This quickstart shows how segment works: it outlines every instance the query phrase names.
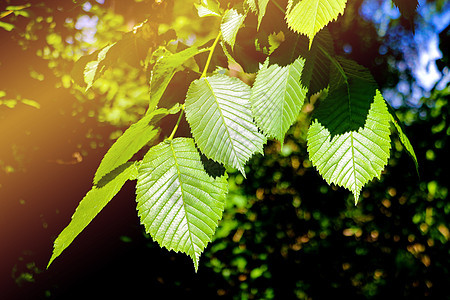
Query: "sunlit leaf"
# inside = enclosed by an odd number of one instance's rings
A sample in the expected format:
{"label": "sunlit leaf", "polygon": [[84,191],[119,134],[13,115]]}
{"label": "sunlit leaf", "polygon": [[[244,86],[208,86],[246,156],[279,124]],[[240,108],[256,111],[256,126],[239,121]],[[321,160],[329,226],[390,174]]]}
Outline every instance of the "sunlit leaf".
{"label": "sunlit leaf", "polygon": [[236,36],[246,17],[246,14],[239,13],[236,9],[230,9],[224,14],[221,25],[221,30],[224,41],[230,45],[233,50],[235,44]]}
{"label": "sunlit leaf", "polygon": [[356,131],[351,131],[331,137],[330,131],[315,119],[309,129],[307,139],[307,146],[311,162],[317,169],[321,175],[329,184],[333,183],[346,188],[352,192],[357,203],[361,190],[364,185],[375,177],[379,178],[383,169],[386,165],[389,157],[391,144],[389,123],[390,117],[386,104],[380,92],[378,90],[369,111],[364,127]]}
{"label": "sunlit leaf", "polygon": [[238,79],[219,74],[211,77],[202,78],[192,82],[187,94],[185,103],[186,107],[186,118],[190,125],[192,134],[199,148],[207,157],[224,164],[239,169],[244,175],[244,165],[255,152],[262,153],[265,137],[259,132],[253,121],[250,105],[251,88]]}
{"label": "sunlit leaf", "polygon": [[300,84],[300,80],[304,63],[303,59],[299,58],[290,65],[283,67],[276,65],[272,65],[268,67],[266,63],[258,73],[252,91],[251,101],[253,114],[257,124],[267,136],[276,138],[282,143],[286,132],[289,128],[296,120],[304,101],[306,95],[307,89]]}
{"label": "sunlit leaf", "polygon": [[289,0],[286,12],[286,21],[290,28],[296,32],[307,35],[310,41],[308,46],[310,47],[317,32],[318,32],[331,21],[336,20],[339,14],[343,14],[345,9],[347,0],[305,0],[299,1],[293,0]]}
{"label": "sunlit leaf", "polygon": [[170,141],[165,141],[150,149],[144,158],[140,167],[137,185],[137,207],[139,216],[148,233],[164,248],[185,253],[191,257],[197,270],[200,256],[214,233],[223,212],[227,190],[227,184],[226,175],[213,179],[204,171],[199,154],[192,139],[184,138],[177,138]]}

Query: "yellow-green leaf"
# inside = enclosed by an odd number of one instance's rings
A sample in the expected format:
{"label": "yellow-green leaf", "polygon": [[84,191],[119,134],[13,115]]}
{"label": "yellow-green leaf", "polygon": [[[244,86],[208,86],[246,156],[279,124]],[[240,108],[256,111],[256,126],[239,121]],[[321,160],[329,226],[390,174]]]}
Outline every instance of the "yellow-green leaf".
{"label": "yellow-green leaf", "polygon": [[330,22],[336,20],[339,14],[343,14],[345,9],[347,0],[300,0],[302,1],[289,0],[286,12],[286,21],[290,28],[296,32],[307,35],[310,41],[309,46],[310,48],[313,40],[313,39],[317,32],[318,32]]}

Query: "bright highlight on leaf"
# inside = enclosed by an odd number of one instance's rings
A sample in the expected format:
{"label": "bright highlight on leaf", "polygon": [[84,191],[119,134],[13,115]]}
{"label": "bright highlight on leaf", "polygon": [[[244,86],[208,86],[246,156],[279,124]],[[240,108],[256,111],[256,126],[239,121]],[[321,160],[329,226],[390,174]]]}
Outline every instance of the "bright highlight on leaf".
{"label": "bright highlight on leaf", "polygon": [[267,62],[258,73],[252,91],[251,102],[253,115],[258,125],[266,135],[277,139],[281,142],[283,142],[285,134],[289,128],[296,120],[304,101],[307,91],[307,89],[300,84],[300,80],[304,64],[303,58],[298,58],[290,65],[283,67],[276,65],[271,65],[269,68]]}
{"label": "bright highlight on leaf", "polygon": [[355,203],[357,203],[361,190],[364,185],[375,177],[379,178],[383,169],[386,165],[390,154],[390,130],[389,126],[390,116],[381,93],[378,90],[368,114],[365,125],[357,131],[351,131],[331,138],[330,131],[316,120],[314,120],[308,131],[307,144],[310,159],[321,175],[329,185],[333,183],[346,188],[352,192],[355,198]]}
{"label": "bright highlight on leaf", "polygon": [[226,175],[213,179],[205,171],[201,162],[200,157],[192,139],[186,138],[178,138],[165,141],[150,149],[144,158],[140,167],[137,185],[137,207],[139,216],[148,233],[162,246],[168,249],[185,253],[191,257],[197,270],[200,255],[211,240],[219,221],[222,217],[227,191],[227,184]]}
{"label": "bright highlight on leaf", "polygon": [[137,173],[137,164],[129,162],[119,167],[102,179],[99,184],[91,189],[82,200],[79,204],[69,224],[58,236],[54,243],[54,248],[52,256],[47,266],[47,269],[53,261],[55,259],[61,254],[93,219],[120,190],[127,180],[132,179],[136,179]]}
{"label": "bright highlight on leaf", "polygon": [[192,82],[187,94],[185,104],[186,118],[190,125],[192,134],[200,150],[210,159],[238,169],[244,175],[244,166],[250,157],[256,152],[263,153],[263,145],[266,140],[253,122],[250,105],[251,88],[238,79],[220,74],[200,79]]}
{"label": "bright highlight on leaf", "polygon": [[310,41],[309,46],[310,48],[313,40],[313,39],[317,32],[318,32],[330,22],[336,20],[339,14],[343,14],[345,9],[347,0],[300,0],[302,1],[289,0],[286,12],[286,20],[289,27],[296,32],[307,35]]}
{"label": "bright highlight on leaf", "polygon": [[236,9],[230,9],[224,14],[221,25],[221,29],[223,40],[230,45],[233,50],[234,46],[237,34],[244,21],[246,17],[246,14],[239,13]]}

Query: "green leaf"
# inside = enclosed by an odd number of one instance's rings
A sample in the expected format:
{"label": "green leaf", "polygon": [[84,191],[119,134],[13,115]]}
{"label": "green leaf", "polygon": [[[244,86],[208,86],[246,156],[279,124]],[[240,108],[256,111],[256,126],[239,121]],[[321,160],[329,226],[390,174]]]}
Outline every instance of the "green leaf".
{"label": "green leaf", "polygon": [[94,176],[94,184],[96,184],[107,174],[130,159],[137,152],[148,143],[156,138],[159,134],[160,128],[154,125],[158,120],[172,112],[166,109],[158,109],[145,116],[138,122],[130,126],[115,142],[104,156]]}
{"label": "green leaf", "polygon": [[246,17],[246,14],[239,13],[236,9],[230,9],[224,14],[221,25],[221,29],[223,40],[230,45],[233,50],[235,44],[236,36]]}
{"label": "green leaf", "polygon": [[84,80],[86,84],[87,84],[86,91],[93,85],[94,81],[98,78],[98,74],[102,71],[98,69],[100,63],[105,59],[108,52],[116,43],[107,46],[100,50],[97,56],[97,59],[93,61],[88,62],[85,67],[84,72]]}
{"label": "green leaf", "polygon": [[272,65],[268,67],[268,61],[258,73],[252,90],[251,101],[253,114],[257,124],[267,136],[276,138],[283,143],[285,134],[289,128],[296,120],[304,101],[306,95],[307,89],[301,86],[300,80],[304,63],[303,58],[299,58],[290,65],[283,67],[276,65]]}
{"label": "green leaf", "polygon": [[301,1],[289,0],[286,12],[286,20],[289,27],[296,32],[307,35],[310,41],[308,46],[310,47],[317,32],[318,32],[330,22],[337,19],[339,14],[343,14],[345,9],[347,0],[303,0]]}
{"label": "green leaf", "polygon": [[404,132],[404,129],[401,122],[398,118],[393,108],[387,103],[388,108],[390,115],[390,120],[391,122],[395,127],[401,142],[409,155],[413,160],[414,162],[417,174],[419,175],[419,167],[416,155],[412,145],[410,141]]}
{"label": "green leaf", "polygon": [[211,0],[201,0],[199,5],[196,3],[194,4],[197,10],[199,17],[214,16],[220,17],[221,15],[219,7],[217,1]]}
{"label": "green leaf", "polygon": [[199,258],[206,246],[211,240],[224,209],[227,190],[227,184],[226,175],[214,179],[207,175],[201,162],[199,154],[192,139],[186,138],[177,138],[173,140],[167,140],[150,149],[144,158],[140,167],[137,185],[137,208],[140,219],[146,230],[161,246],[171,250],[184,252],[191,257],[197,272]]}
{"label": "green leaf", "polygon": [[164,93],[171,80],[176,72],[182,69],[182,65],[189,59],[200,53],[204,52],[209,50],[207,48],[203,49],[199,49],[196,47],[191,47],[177,53],[173,54],[167,50],[164,55],[160,57],[153,68],[151,73],[150,84],[150,103],[148,111],[152,111],[157,105]]}
{"label": "green leaf", "polygon": [[368,114],[364,127],[356,131],[352,131],[341,134],[332,138],[329,130],[321,124],[318,120],[314,120],[308,131],[307,142],[307,147],[311,161],[328,184],[333,183],[346,188],[352,192],[357,203],[361,190],[364,185],[375,177],[379,178],[383,169],[386,165],[390,154],[390,130],[389,126],[390,116],[384,100],[378,89]]}
{"label": "green leaf", "polygon": [[336,65],[332,71],[330,89],[328,96],[319,106],[315,113],[315,116],[321,124],[327,128],[332,137],[341,134],[352,131],[356,131],[364,126],[372,102],[376,93],[377,85],[369,71],[355,62],[347,59],[339,58],[335,61],[333,57],[333,61]]}
{"label": "green leaf", "polygon": [[100,183],[89,191],[79,204],[69,224],[58,236],[54,243],[54,250],[47,267],[60,255],[95,217],[109,202],[120,190],[127,180],[136,178],[137,174],[137,164],[130,162],[120,166],[103,178]]}
{"label": "green leaf", "polygon": [[186,98],[185,105],[186,119],[190,125],[192,134],[200,150],[210,159],[238,169],[244,175],[244,165],[254,152],[263,152],[263,145],[266,140],[253,122],[250,102],[251,88],[238,79],[219,74],[211,77],[202,78],[191,83]]}

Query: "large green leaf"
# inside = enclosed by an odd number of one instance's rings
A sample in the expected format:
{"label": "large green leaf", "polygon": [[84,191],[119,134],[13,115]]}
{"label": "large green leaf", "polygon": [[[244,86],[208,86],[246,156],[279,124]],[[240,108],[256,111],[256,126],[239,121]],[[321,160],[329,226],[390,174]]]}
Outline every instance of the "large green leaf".
{"label": "large green leaf", "polygon": [[200,150],[210,159],[238,169],[244,174],[244,165],[254,152],[263,152],[263,145],[266,140],[253,122],[250,105],[251,88],[238,79],[219,74],[211,77],[202,78],[191,83],[186,98],[185,104],[186,118],[190,125],[192,134]]}
{"label": "large green leaf", "polygon": [[355,198],[355,203],[357,203],[361,189],[366,183],[375,177],[379,178],[383,169],[386,165],[390,154],[390,126],[389,128],[390,116],[386,104],[378,89],[368,114],[364,127],[356,131],[351,131],[336,136],[332,138],[329,130],[321,124],[318,120],[314,120],[308,131],[307,144],[310,159],[321,175],[329,184],[333,183],[346,188],[352,192]]}
{"label": "large green leaf", "polygon": [[315,34],[330,22],[337,19],[339,14],[343,14],[345,9],[347,0],[303,0],[299,1],[293,0],[289,0],[286,12],[286,21],[290,28],[296,32],[304,34],[308,37],[310,41],[309,46],[311,46]]}
{"label": "large green leaf", "polygon": [[61,254],[93,219],[120,190],[127,180],[132,179],[136,179],[137,175],[137,167],[136,163],[129,162],[117,168],[102,179],[97,186],[94,186],[86,195],[79,204],[69,224],[58,236],[54,243],[54,250],[47,267]]}
{"label": "large green leaf", "polygon": [[376,83],[368,70],[353,61],[339,58],[336,61],[333,57],[333,62],[336,64],[332,72],[331,78],[330,89],[328,96],[319,106],[314,115],[322,125],[327,128],[332,137],[341,134],[352,131],[356,131],[364,126],[372,102],[376,93]]}
{"label": "large green leaf", "polygon": [[244,21],[246,17],[246,14],[240,13],[235,9],[230,9],[224,14],[221,25],[221,30],[222,36],[224,41],[230,45],[233,50],[234,46],[237,34]]}
{"label": "large green leaf", "polygon": [[130,159],[137,152],[148,143],[157,137],[160,129],[157,126],[153,125],[163,117],[171,113],[176,113],[177,111],[176,107],[170,110],[164,109],[158,109],[145,116],[139,121],[128,128],[117,140],[108,151],[103,158],[94,176],[94,184],[96,184],[107,174]]}
{"label": "large green leaf", "polygon": [[295,121],[299,113],[304,101],[307,89],[300,84],[300,80],[304,63],[303,58],[299,58],[289,65],[284,67],[276,65],[272,65],[268,67],[268,61],[258,73],[252,91],[251,101],[252,107],[252,111],[257,124],[267,136],[276,138],[283,143],[285,134],[289,128]]}
{"label": "large green leaf", "polygon": [[139,169],[137,185],[137,207],[139,216],[148,233],[162,246],[168,249],[185,253],[191,257],[197,271],[199,258],[205,247],[210,242],[219,221],[222,217],[227,191],[227,184],[226,175],[213,179],[205,171],[201,162],[199,154],[192,139],[184,138],[177,138],[171,141],[167,140],[150,149],[145,156]]}
{"label": "large green leaf", "polygon": [[148,111],[152,111],[158,104],[166,89],[173,77],[175,73],[181,69],[183,64],[189,59],[200,53],[204,52],[208,50],[207,48],[201,49],[196,48],[198,47],[191,47],[176,53],[172,53],[169,51],[165,51],[164,53],[157,61],[151,72],[150,83],[150,103]]}

